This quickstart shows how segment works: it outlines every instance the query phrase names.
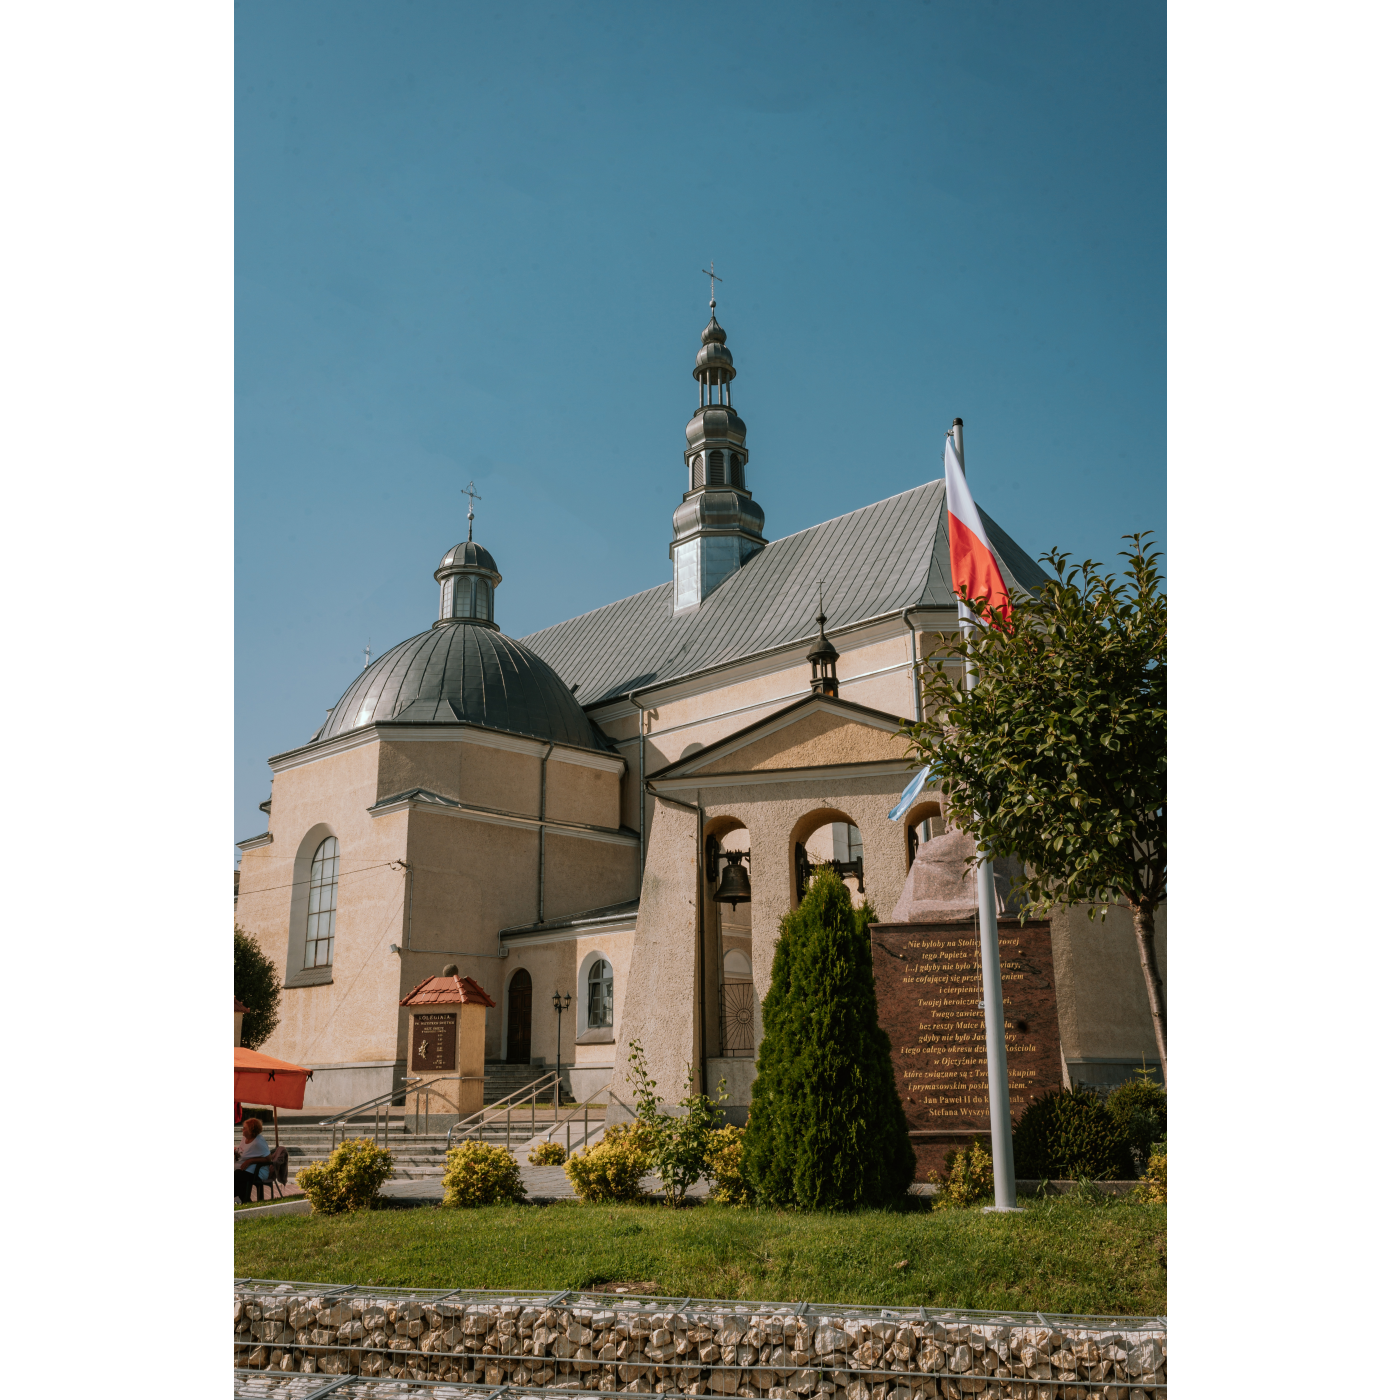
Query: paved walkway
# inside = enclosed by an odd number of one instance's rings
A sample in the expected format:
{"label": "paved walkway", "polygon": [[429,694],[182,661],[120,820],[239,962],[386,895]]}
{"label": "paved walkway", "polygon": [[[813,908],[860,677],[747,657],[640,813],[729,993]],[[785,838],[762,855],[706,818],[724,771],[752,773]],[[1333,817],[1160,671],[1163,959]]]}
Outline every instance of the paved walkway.
{"label": "paved walkway", "polygon": [[[529,1199],[537,1202],[578,1198],[562,1166],[536,1166],[521,1161],[521,1177]],[[440,1178],[416,1181],[392,1180],[381,1188],[380,1194],[387,1197],[428,1201],[442,1201],[444,1193]],[[660,1195],[663,1187],[659,1177],[652,1175],[643,1178],[641,1185],[644,1192]],[[709,1184],[702,1179],[687,1192],[689,1197],[702,1198],[708,1195]]]}

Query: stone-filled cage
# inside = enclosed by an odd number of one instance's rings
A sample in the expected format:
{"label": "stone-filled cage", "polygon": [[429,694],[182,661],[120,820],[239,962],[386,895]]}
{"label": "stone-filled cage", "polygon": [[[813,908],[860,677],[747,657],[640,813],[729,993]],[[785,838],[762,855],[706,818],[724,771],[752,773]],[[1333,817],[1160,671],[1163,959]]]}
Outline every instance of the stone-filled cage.
{"label": "stone-filled cage", "polygon": [[335,1286],[248,1279],[235,1283],[235,1395],[378,1397],[424,1387],[423,1394],[525,1398],[547,1388],[552,1395],[612,1392],[759,1397],[775,1400],[942,1400],[974,1393],[986,1400],[1144,1400],[1166,1395],[1166,1319],[682,1299],[587,1291],[540,1293]]}

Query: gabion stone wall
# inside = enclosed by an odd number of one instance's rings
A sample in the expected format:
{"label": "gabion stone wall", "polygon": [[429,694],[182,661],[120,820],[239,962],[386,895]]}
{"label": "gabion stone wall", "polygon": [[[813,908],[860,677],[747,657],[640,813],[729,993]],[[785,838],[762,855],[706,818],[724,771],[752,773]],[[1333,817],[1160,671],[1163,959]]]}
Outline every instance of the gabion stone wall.
{"label": "gabion stone wall", "polygon": [[[1100,1318],[643,1298],[574,1293],[537,1296],[336,1288],[257,1281],[236,1287],[234,1363],[239,1372],[430,1381],[517,1391],[589,1391],[803,1400],[1015,1400],[1149,1400],[1166,1394],[1166,1327],[1164,1318]],[[248,1394],[271,1394],[264,1381]]]}

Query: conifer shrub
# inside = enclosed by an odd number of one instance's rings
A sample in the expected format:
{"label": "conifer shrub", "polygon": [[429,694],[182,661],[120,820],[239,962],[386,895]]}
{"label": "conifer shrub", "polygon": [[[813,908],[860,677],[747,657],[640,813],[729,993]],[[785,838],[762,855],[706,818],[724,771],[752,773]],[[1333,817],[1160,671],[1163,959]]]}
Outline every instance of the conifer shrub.
{"label": "conifer shrub", "polygon": [[742,1158],[744,1129],[731,1125],[713,1130],[709,1135],[706,1157],[706,1175],[711,1183],[709,1198],[712,1202],[730,1205],[756,1205],[756,1197],[752,1187],[744,1173]]}
{"label": "conifer shrub", "polygon": [[392,1176],[394,1165],[392,1153],[367,1138],[346,1140],[335,1148],[326,1161],[312,1163],[297,1172],[296,1180],[315,1213],[328,1214],[368,1209],[384,1183]]}
{"label": "conifer shrub", "polygon": [[650,1168],[650,1157],[635,1126],[618,1124],[606,1129],[601,1140],[574,1153],[565,1164],[565,1171],[580,1200],[626,1202],[642,1199],[640,1181]]}
{"label": "conifer shrub", "polygon": [[784,917],[774,957],[771,987],[763,1003],[764,1037],[758,1053],[750,1113],[742,1147],[742,1169],[764,1204],[831,1210],[884,1206],[904,1194],[914,1176],[915,1159],[894,1077],[889,1037],[878,1025],[868,926],[877,918],[870,905],[855,910],[845,883],[829,868],[818,869],[799,908]]}
{"label": "conifer shrub", "polygon": [[563,1144],[552,1140],[545,1140],[539,1144],[528,1153],[527,1158],[528,1162],[533,1165],[563,1165],[567,1159],[567,1153]]}
{"label": "conifer shrub", "polygon": [[1098,1095],[1088,1089],[1052,1090],[1029,1102],[1013,1129],[1013,1157],[1019,1178],[1114,1180],[1128,1179],[1133,1173],[1132,1154],[1122,1125],[1114,1118]]}
{"label": "conifer shrub", "polygon": [[1109,1093],[1106,1108],[1123,1129],[1139,1173],[1146,1168],[1153,1144],[1164,1140],[1167,1134],[1167,1097],[1165,1088],[1157,1082],[1146,1068],[1134,1071],[1133,1076]]}
{"label": "conifer shrub", "polygon": [[945,1169],[940,1181],[941,1188],[934,1209],[971,1206],[993,1197],[995,1188],[993,1159],[985,1144],[975,1139],[966,1149],[950,1149],[945,1158]]}
{"label": "conifer shrub", "polygon": [[507,1204],[524,1200],[526,1195],[517,1161],[506,1148],[478,1141],[467,1141],[446,1153],[446,1169],[443,1180],[445,1207],[470,1207],[492,1204]]}

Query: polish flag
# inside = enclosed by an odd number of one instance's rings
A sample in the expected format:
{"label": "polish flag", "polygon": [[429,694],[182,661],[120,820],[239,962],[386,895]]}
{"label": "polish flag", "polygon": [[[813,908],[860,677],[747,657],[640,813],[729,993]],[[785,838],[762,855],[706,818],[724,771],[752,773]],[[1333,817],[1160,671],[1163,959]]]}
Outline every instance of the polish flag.
{"label": "polish flag", "polygon": [[992,612],[999,612],[1004,620],[1010,613],[1009,595],[976,506],[967,485],[962,464],[951,433],[946,437],[945,456],[945,485],[947,502],[951,569],[955,591],[970,600],[985,597]]}

